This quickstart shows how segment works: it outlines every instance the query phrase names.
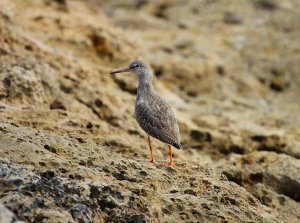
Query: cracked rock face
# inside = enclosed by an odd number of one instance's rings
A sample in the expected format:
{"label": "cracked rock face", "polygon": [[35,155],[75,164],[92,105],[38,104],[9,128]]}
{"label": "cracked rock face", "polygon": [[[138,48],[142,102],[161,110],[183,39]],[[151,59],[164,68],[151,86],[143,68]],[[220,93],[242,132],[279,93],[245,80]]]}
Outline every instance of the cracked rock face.
{"label": "cracked rock face", "polygon": [[[299,222],[300,174],[300,124],[299,113],[300,109],[299,44],[300,5],[297,0],[277,1],[185,1],[181,0],[171,1],[99,1],[37,1],[2,0],[0,4],[0,222],[233,222]],[[154,86],[175,111],[180,127],[183,149],[172,151],[178,169],[166,168],[167,146],[153,139],[154,152],[157,164],[148,164],[149,154],[145,133],[140,129],[133,116],[137,78],[131,73],[111,77],[108,71],[128,66],[133,59],[141,59],[150,64],[155,74]]]}

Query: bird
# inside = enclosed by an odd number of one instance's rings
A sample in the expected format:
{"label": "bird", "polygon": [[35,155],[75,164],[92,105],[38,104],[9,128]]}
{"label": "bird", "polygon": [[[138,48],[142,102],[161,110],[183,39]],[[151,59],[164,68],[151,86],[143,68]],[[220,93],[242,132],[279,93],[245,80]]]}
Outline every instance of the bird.
{"label": "bird", "polygon": [[178,122],[173,111],[170,106],[155,90],[153,86],[153,71],[150,66],[143,62],[138,60],[131,62],[128,68],[118,70],[110,72],[110,74],[114,74],[126,72],[130,72],[135,74],[138,79],[138,84],[134,115],[136,120],[142,129],[147,133],[148,143],[151,155],[150,163],[156,163],[154,156],[153,149],[151,141],[151,137],[155,138],[168,145],[169,151],[169,162],[166,166],[176,167],[173,161],[172,154],[172,147],[179,149],[181,148],[179,127]]}

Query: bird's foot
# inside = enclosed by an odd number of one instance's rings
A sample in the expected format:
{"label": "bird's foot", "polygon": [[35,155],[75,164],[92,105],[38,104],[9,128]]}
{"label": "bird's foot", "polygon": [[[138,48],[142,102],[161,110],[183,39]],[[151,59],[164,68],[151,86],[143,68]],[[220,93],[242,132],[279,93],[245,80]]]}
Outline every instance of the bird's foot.
{"label": "bird's foot", "polygon": [[148,162],[155,164],[157,163],[156,160],[152,159]]}
{"label": "bird's foot", "polygon": [[173,168],[177,167],[174,162],[171,162],[166,165],[164,166],[169,167],[175,167]]}

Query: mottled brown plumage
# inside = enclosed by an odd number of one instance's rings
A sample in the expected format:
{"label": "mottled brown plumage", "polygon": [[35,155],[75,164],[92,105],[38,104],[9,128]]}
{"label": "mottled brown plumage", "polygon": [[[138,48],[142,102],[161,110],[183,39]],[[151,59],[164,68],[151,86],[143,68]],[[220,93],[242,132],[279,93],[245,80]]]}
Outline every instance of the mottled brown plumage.
{"label": "mottled brown plumage", "polygon": [[[151,68],[146,64],[140,61],[134,61],[128,68],[116,71],[110,73],[113,74],[123,72],[132,72],[136,74],[139,81],[139,85],[137,91],[137,95],[135,109],[135,117],[137,121],[143,130],[149,135],[169,145],[170,155],[170,161],[169,165],[175,166],[172,160],[172,154],[170,145],[176,147],[174,148],[180,149],[180,140],[179,129],[178,124],[173,111],[164,99],[157,94],[153,87],[152,80],[153,82],[153,72]],[[154,158],[152,152],[152,148],[150,138],[149,139],[149,146],[151,151],[152,159],[151,161],[154,162]]]}

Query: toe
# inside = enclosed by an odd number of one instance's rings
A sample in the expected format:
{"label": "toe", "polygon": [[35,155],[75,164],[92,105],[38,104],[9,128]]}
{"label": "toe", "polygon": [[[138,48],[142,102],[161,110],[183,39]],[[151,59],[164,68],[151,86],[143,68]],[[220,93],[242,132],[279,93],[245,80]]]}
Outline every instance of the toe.
{"label": "toe", "polygon": [[175,167],[173,168],[177,167],[174,162],[170,162],[172,163],[169,163],[165,166],[168,167]]}

